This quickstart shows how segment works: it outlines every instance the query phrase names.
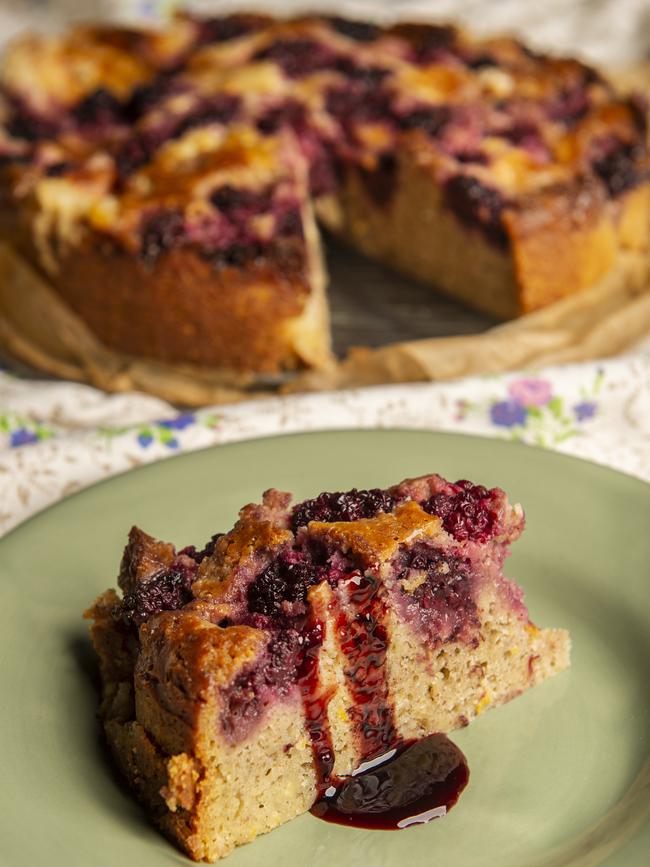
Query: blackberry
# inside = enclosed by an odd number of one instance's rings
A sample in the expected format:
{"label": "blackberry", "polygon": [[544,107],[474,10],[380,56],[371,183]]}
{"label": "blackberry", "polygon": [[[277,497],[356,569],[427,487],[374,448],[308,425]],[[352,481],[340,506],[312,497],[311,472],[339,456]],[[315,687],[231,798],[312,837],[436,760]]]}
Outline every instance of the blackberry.
{"label": "blackberry", "polygon": [[104,88],[99,88],[86,96],[80,103],[75,106],[72,112],[72,116],[81,126],[102,126],[122,121],[124,117],[122,103],[108,90]]}
{"label": "blackberry", "polygon": [[640,172],[637,164],[642,155],[640,147],[620,142],[607,155],[593,162],[593,169],[605,185],[610,195],[615,197],[636,186],[640,179]]}
{"label": "blackberry", "polygon": [[441,518],[444,529],[458,541],[469,540],[485,542],[492,536],[498,518],[492,504],[492,492],[481,485],[474,485],[466,480],[461,480],[449,486],[451,491],[435,494],[422,505],[422,509]]}
{"label": "blackberry", "polygon": [[367,43],[376,40],[381,33],[381,28],[377,25],[367,22],[350,20],[343,18],[334,16],[327,19],[330,26],[337,32],[356,42]]}
{"label": "blackberry", "polygon": [[283,615],[283,602],[296,603],[306,603],[308,589],[326,578],[326,571],[324,567],[316,565],[309,556],[299,552],[289,551],[281,555],[262,571],[250,585],[247,592],[248,606],[250,611],[271,617]]}
{"label": "blackberry", "polygon": [[456,175],[448,180],[444,187],[445,197],[450,208],[462,222],[479,228],[488,239],[499,244],[505,244],[507,240],[501,217],[506,202],[499,191],[484,184],[474,177],[467,175]]}
{"label": "blackberry", "polygon": [[184,236],[184,216],[179,210],[165,210],[151,216],[144,223],[142,230],[142,237],[140,253],[141,259],[148,265],[153,265],[163,253],[176,246],[181,242]]}
{"label": "blackberry", "polygon": [[120,613],[123,621],[129,625],[139,626],[155,615],[164,611],[181,609],[192,599],[191,586],[195,577],[195,571],[179,563],[177,566],[165,571],[146,582],[139,585],[133,593],[126,594],[121,604]]}
{"label": "blackberry", "polygon": [[305,501],[295,506],[291,515],[291,527],[295,533],[300,526],[305,526],[311,521],[322,521],[326,522],[341,521],[353,521],[365,518],[372,518],[380,512],[390,512],[394,508],[395,502],[393,497],[386,491],[379,489],[359,490],[353,489],[347,492],[326,492],[313,499]]}
{"label": "blackberry", "polygon": [[436,107],[416,109],[400,118],[399,123],[401,128],[405,130],[411,130],[416,129],[421,130],[434,139],[441,132],[451,119],[451,110],[447,107],[441,106]]}
{"label": "blackberry", "polygon": [[285,39],[278,40],[259,52],[254,56],[255,60],[269,60],[277,63],[289,78],[301,78],[331,66],[335,58],[333,52],[325,46],[311,39]]}

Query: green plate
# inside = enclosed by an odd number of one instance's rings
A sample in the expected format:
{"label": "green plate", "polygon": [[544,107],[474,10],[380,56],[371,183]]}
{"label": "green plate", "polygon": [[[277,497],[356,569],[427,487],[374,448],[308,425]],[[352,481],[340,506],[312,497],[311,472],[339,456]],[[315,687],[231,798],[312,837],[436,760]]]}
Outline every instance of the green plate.
{"label": "green plate", "polygon": [[523,446],[472,437],[404,431],[346,431],[278,437],[218,447],[148,466],[88,489],[27,522],[0,542],[0,862],[18,867],[110,867],[189,863],[154,830],[108,767],[98,734],[92,657],[81,612],[100,591],[113,584],[126,534],[132,523],[180,545],[201,541],[232,524],[238,508],[272,485],[306,497],[326,489],[378,486],[434,470],[452,479],[467,477],[488,485],[501,485],[527,508],[528,527],[507,568],[523,584],[533,619],[539,624],[569,627],[574,641],[573,668],[504,707],[488,713],[454,737],[471,763],[471,785],[447,818],[401,832],[366,832],[326,824],[307,814],[233,853],[228,867],[304,865],[310,867],[416,867],[427,865],[526,867],[600,864],[645,867],[650,859],[650,588],[650,486],[592,464]]}

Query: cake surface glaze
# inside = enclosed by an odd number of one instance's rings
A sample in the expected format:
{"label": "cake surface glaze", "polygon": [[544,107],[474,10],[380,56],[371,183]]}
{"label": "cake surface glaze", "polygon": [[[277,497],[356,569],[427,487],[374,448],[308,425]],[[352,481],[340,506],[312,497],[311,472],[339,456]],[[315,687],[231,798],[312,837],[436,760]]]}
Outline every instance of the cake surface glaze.
{"label": "cake surface glaze", "polygon": [[267,377],[298,368],[326,366],[331,361],[324,271],[315,219],[359,249],[490,314],[507,318],[536,309],[594,282],[612,267],[621,249],[646,247],[650,231],[646,104],[639,98],[621,96],[597,71],[574,60],[539,55],[512,38],[477,39],[453,26],[399,24],[386,28],[334,18],[271,19],[263,16],[239,15],[213,19],[180,17],[164,31],[81,25],[58,37],[27,37],[11,45],[3,62],[0,149],[3,230],[18,249],[45,274],[57,292],[106,345],[125,354],[223,371],[224,377]]}

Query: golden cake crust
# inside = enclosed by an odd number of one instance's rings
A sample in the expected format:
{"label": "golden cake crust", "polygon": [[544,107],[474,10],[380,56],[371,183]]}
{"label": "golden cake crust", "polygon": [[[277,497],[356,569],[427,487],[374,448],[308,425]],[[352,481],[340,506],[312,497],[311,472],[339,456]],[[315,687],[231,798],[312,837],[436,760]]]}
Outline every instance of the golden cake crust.
{"label": "golden cake crust", "polygon": [[491,314],[506,318],[530,312],[590,285],[611,270],[626,249],[648,249],[650,236],[650,193],[646,107],[641,99],[623,96],[596,71],[575,60],[537,55],[512,38],[477,39],[456,27],[406,23],[386,28],[328,18],[279,19],[239,15],[205,20],[184,16],[163,32],[80,26],[57,38],[29,37],[10,48],[4,63],[0,125],[1,198],[0,221],[23,254],[40,268],[66,303],[107,346],[122,353],[240,376],[273,375],[303,367],[326,367],[331,361],[319,239],[310,210],[313,202],[323,223],[362,251]]}
{"label": "golden cake crust", "polygon": [[[194,859],[212,861],[308,809],[332,775],[347,775],[361,762],[399,742],[461,727],[489,707],[496,707],[569,665],[570,641],[565,630],[539,629],[530,622],[518,589],[501,575],[500,564],[523,527],[522,507],[510,505],[504,492],[431,476],[407,480],[386,490],[326,494],[291,508],[289,494],[268,490],[261,503],[245,506],[235,527],[198,552],[192,547],[178,552],[134,527],[119,571],[124,598],[108,590],[88,612],[103,679],[102,721],[117,763],[159,826]],[[452,509],[459,508],[460,523],[451,520]],[[429,583],[443,589],[427,597]],[[295,588],[305,580],[303,598]]]}

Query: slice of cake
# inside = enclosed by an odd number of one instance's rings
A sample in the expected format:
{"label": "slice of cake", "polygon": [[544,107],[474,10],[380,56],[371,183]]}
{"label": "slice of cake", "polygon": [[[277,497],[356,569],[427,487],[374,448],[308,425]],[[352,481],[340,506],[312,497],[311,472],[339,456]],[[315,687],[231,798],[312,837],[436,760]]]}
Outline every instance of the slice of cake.
{"label": "slice of cake", "polygon": [[[309,192],[309,164],[289,129],[261,133],[253,123],[237,78],[211,66],[211,84],[175,68],[196,37],[196,25],[186,22],[175,40],[158,33],[83,26],[55,39],[30,37],[9,51],[4,63],[4,128],[0,137],[0,172],[4,180],[0,206],[0,228],[104,345],[126,355],[211,370],[228,385],[277,382],[283,373],[297,368],[326,366],[331,360],[324,268]],[[11,202],[21,202],[17,219]]]}
{"label": "slice of cake", "polygon": [[503,561],[525,524],[522,507],[510,505],[504,492],[461,481],[453,484],[435,475],[405,481],[389,489],[328,493],[292,506],[290,494],[266,491],[261,504],[244,506],[232,531],[214,536],[204,549],[177,549],[133,527],[117,579],[123,595],[107,590],[88,612],[103,681],[102,720],[116,761],[158,825],[196,860],[212,861],[303,812],[362,763],[413,740],[463,727],[484,710],[503,703],[569,665],[570,638],[565,630],[539,629],[530,622],[520,588],[502,574]]}

